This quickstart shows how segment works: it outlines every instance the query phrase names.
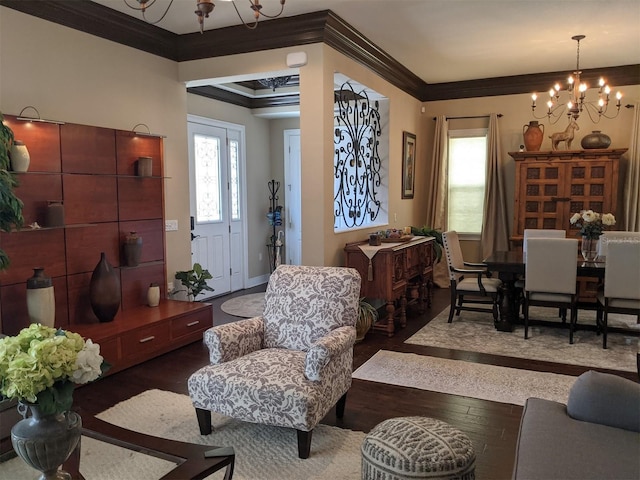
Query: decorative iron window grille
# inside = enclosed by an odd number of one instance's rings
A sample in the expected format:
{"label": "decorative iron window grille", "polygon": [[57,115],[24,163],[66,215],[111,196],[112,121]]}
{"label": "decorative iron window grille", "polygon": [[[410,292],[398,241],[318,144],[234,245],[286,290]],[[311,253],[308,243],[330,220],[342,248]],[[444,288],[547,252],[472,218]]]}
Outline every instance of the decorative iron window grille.
{"label": "decorative iron window grille", "polygon": [[378,198],[381,185],[381,168],[382,162],[379,152],[380,138],[382,134],[378,101],[371,102],[365,90],[356,93],[349,82],[345,82],[336,94],[337,113],[335,117],[336,126],[334,136],[334,171],[335,183],[334,212],[336,223],[348,228],[359,227],[366,223],[375,221],[380,211],[382,201]]}

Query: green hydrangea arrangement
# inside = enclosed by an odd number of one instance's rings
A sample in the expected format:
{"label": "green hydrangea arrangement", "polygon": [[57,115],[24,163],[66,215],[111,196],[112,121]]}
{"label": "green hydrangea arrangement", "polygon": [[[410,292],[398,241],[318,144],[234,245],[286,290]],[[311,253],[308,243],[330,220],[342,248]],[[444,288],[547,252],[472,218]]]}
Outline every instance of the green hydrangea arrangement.
{"label": "green hydrangea arrangement", "polygon": [[67,411],[71,408],[74,385],[87,383],[98,378],[107,367],[100,353],[100,347],[89,339],[85,341],[79,334],[32,323],[28,328],[22,329],[18,336],[0,338],[0,393],[5,397],[17,399],[22,402],[37,403],[43,414],[55,414]]}

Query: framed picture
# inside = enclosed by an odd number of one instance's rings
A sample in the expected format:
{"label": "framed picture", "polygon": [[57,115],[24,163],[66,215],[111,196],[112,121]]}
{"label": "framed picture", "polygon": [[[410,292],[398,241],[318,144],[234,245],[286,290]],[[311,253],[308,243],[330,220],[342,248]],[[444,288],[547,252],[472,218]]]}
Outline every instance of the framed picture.
{"label": "framed picture", "polygon": [[410,199],[414,197],[415,166],[416,146],[416,135],[405,131],[403,132],[402,183],[402,199]]}

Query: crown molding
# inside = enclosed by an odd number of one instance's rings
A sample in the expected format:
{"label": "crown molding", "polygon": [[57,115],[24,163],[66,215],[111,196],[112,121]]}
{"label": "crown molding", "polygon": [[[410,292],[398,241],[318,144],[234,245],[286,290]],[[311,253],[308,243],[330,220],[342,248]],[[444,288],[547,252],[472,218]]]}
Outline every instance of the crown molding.
{"label": "crown molding", "polygon": [[187,88],[187,92],[193,94],[251,109],[267,108],[272,107],[299,106],[300,102],[300,98],[298,94],[270,97],[252,98],[212,86],[202,86],[200,87],[191,87]]}
{"label": "crown molding", "polygon": [[[85,0],[0,0],[0,5],[90,34],[178,62],[323,42],[381,76],[387,81],[420,101],[433,101],[527,93],[533,91],[544,91],[559,78],[566,76],[566,71],[433,84],[427,84],[335,14],[328,10],[291,17],[283,17],[261,23],[257,29],[249,31],[242,25],[210,30],[200,33],[178,35],[97,3]],[[640,64],[585,70],[583,77],[594,84],[590,77],[604,76],[613,85],[640,85]],[[274,97],[272,106],[280,106],[279,100]]]}

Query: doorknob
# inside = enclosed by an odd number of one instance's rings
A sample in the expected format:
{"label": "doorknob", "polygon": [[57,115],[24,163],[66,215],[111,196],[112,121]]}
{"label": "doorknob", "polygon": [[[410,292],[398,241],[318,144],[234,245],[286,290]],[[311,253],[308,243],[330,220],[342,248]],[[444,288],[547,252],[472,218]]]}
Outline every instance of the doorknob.
{"label": "doorknob", "polygon": [[191,237],[191,241],[193,241],[195,239],[200,237],[200,235],[195,235],[192,233],[190,233]]}

